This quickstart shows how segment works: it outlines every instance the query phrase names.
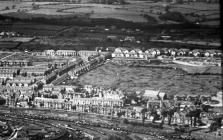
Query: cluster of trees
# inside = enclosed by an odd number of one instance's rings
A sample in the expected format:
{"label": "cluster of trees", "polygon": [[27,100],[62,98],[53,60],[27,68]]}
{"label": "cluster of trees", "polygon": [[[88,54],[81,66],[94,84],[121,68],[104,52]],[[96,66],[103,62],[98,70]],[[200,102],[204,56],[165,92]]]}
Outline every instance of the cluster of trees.
{"label": "cluster of trees", "polygon": [[182,13],[175,11],[171,12],[169,11],[164,14],[159,16],[160,19],[164,21],[168,21],[167,20],[179,22],[181,23],[186,22],[186,20],[182,14]]}
{"label": "cluster of trees", "polygon": [[40,8],[38,4],[32,3],[32,9],[34,10],[38,10]]}
{"label": "cluster of trees", "polygon": [[151,24],[157,24],[158,23],[156,19],[153,17],[146,14],[142,14],[141,17],[142,15],[145,19],[146,17],[147,22]]}
{"label": "cluster of trees", "polygon": [[[5,9],[2,10],[10,10],[10,7],[8,6],[6,6]],[[15,9],[16,7],[16,5],[12,5],[11,9]]]}
{"label": "cluster of trees", "polygon": [[6,101],[5,99],[0,96],[0,106],[3,105],[5,105]]}

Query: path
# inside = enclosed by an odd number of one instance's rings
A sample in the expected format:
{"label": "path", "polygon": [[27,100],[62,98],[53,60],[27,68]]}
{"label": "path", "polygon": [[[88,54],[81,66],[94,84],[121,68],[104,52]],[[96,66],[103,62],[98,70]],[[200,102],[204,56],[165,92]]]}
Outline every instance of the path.
{"label": "path", "polygon": [[2,58],[0,59],[3,60],[4,60],[4,59],[14,55],[19,52],[15,52]]}

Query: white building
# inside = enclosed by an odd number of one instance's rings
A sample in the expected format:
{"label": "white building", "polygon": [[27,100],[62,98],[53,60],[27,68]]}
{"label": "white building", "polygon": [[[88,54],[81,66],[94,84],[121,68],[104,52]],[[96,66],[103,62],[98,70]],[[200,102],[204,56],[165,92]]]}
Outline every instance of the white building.
{"label": "white building", "polygon": [[144,92],[143,97],[149,100],[159,100],[159,96],[161,99],[161,100],[165,100],[166,98],[166,94],[163,92],[161,92],[156,90],[152,90],[148,89],[150,90],[145,90],[145,94]]}
{"label": "white building", "polygon": [[57,56],[76,56],[76,51],[74,50],[57,50],[56,53]]}

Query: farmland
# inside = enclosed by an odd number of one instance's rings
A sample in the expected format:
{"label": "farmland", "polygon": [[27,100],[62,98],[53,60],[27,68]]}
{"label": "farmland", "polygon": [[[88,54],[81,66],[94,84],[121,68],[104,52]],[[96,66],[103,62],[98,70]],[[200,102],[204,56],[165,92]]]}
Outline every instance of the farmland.
{"label": "farmland", "polygon": [[139,90],[139,91],[150,88],[157,89],[162,88],[168,95],[181,94],[190,94],[188,93],[197,94],[213,94],[222,89],[221,85],[222,83],[221,76],[212,75],[187,75],[181,71],[177,71],[173,69],[161,69],[157,68],[135,67],[120,66],[110,63],[108,63],[103,66],[89,72],[80,77],[75,83],[83,85],[88,84],[107,87],[112,88],[119,88],[128,91],[135,91]]}
{"label": "farmland", "polygon": [[[37,37],[34,41],[27,43],[17,44],[13,42],[8,43],[8,42],[1,43],[1,49],[5,50],[10,49],[18,49],[23,50],[27,49],[32,50],[59,49],[61,46],[65,49],[76,49],[74,50],[87,49],[94,50],[95,47],[100,46],[105,47],[109,46],[114,47],[118,47],[121,45],[124,47],[134,48],[134,47],[147,49],[153,47],[181,47],[186,48],[184,46],[177,44],[171,44],[155,43],[149,42],[150,37],[158,35],[166,28],[179,29],[176,33],[172,33],[172,36],[180,40],[193,40],[198,41],[203,40],[208,41],[210,40],[220,42],[219,32],[218,28],[201,27],[195,29],[191,24],[182,24],[176,25],[174,21],[163,21],[158,17],[164,13],[165,13],[165,8],[167,4],[162,2],[138,1],[128,0],[129,4],[121,5],[110,5],[89,3],[90,2],[87,0],[79,4],[54,2],[35,2],[35,4],[40,6],[36,9],[32,8],[32,2],[26,2],[0,1],[0,13],[7,18],[1,22],[5,24],[0,24],[0,31],[11,31],[16,32],[27,37]],[[203,7],[199,7],[199,3],[191,3],[189,4],[169,4],[169,11],[180,11],[184,16],[187,19],[194,22],[199,18],[203,16],[206,11],[205,20],[201,22],[206,24],[213,25],[220,23],[219,16],[219,4],[212,4],[200,3]],[[130,42],[120,43],[119,39],[123,39],[127,36],[134,36],[138,41],[139,39],[141,43]],[[131,34],[126,33],[130,29],[139,29],[143,31],[140,35],[136,35],[135,32]],[[106,38],[111,35],[118,36],[118,39],[114,41],[107,41]],[[98,26],[104,31],[96,32]],[[192,46],[198,48],[206,48],[210,46],[203,47],[197,46]],[[111,31],[105,31],[105,28],[110,28]],[[111,29],[111,25],[115,27],[115,29]],[[80,27],[86,31],[79,30]],[[9,10],[4,9],[8,6]],[[190,48],[191,46],[187,45],[186,47]],[[14,17],[11,20],[10,17]],[[167,23],[164,26],[163,23]],[[89,26],[92,29],[88,29]],[[181,34],[178,37],[177,34]],[[122,31],[123,29],[127,31]]]}
{"label": "farmland", "polygon": [[25,34],[31,36],[51,36],[58,32],[58,31],[62,30],[67,27],[65,26],[60,26],[52,25],[48,26],[43,24],[29,23],[17,22],[10,25],[5,26],[1,25],[3,26],[0,25],[0,32],[1,30],[5,31],[4,30],[17,32],[21,34]]}
{"label": "farmland", "polygon": [[[198,16],[206,16],[205,24],[207,24],[209,20],[213,20],[214,19],[216,25],[218,23],[220,15],[220,8],[219,4],[211,4],[196,2],[197,3],[175,4],[168,4],[164,2],[141,1],[128,0],[126,1],[130,4],[122,5],[112,5],[100,4],[88,3],[88,1],[84,1],[81,3],[76,4],[72,3],[48,2],[35,2],[36,5],[39,5],[38,8],[34,9],[32,3],[34,2],[17,2],[9,1],[11,2],[0,1],[0,14],[8,14],[18,12],[23,15],[25,13],[37,17],[35,16],[41,17],[46,15],[51,16],[55,15],[66,16],[82,16],[86,18],[103,18],[101,19],[111,18],[118,19],[126,21],[139,22],[147,22],[151,24],[156,24],[156,21],[161,24],[165,22],[159,19],[159,16],[166,12],[164,7],[168,6],[170,11],[177,11],[183,14],[184,17],[190,21],[194,22],[194,18]],[[152,22],[148,19],[142,15],[147,15],[153,19]]]}

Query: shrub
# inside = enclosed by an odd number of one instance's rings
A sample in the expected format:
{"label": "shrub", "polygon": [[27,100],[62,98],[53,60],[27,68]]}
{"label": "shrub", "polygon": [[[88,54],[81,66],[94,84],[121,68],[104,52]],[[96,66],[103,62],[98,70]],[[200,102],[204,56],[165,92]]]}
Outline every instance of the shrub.
{"label": "shrub", "polygon": [[0,97],[0,105],[5,105],[6,101],[4,98]]}
{"label": "shrub", "polygon": [[164,21],[169,20],[179,22],[185,22],[186,20],[183,15],[179,12],[168,12],[158,17],[160,18],[160,19]]}
{"label": "shrub", "polygon": [[124,124],[128,124],[129,123],[128,119],[124,119],[123,122]]}

